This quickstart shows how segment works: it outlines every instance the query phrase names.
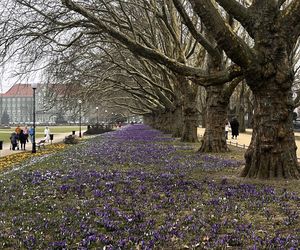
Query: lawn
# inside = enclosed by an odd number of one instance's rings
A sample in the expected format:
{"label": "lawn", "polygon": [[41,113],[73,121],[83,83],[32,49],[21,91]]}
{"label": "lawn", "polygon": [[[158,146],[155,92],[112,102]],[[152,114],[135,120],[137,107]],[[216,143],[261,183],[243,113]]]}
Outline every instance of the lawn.
{"label": "lawn", "polygon": [[[72,133],[72,131],[78,131],[80,127],[76,126],[49,126],[50,132],[50,133],[54,134],[59,133]],[[4,141],[4,143],[6,143],[10,142],[10,138],[9,140],[10,135],[15,129],[15,127],[11,127],[10,129],[0,129],[0,140]],[[36,129],[36,138],[39,138],[44,136],[44,131],[45,127],[43,126],[37,126]],[[86,126],[82,126],[82,131],[84,131],[86,130]]]}
{"label": "lawn", "polygon": [[129,125],[119,130],[83,141],[78,145],[59,149],[58,153],[45,154],[25,160],[11,171],[0,174],[0,216],[0,249],[7,249],[224,249],[228,248],[239,249],[296,249],[300,246],[299,195],[299,181],[275,181],[266,182],[245,180],[237,177],[243,163],[240,151],[217,155],[196,153],[195,144],[185,144],[142,125]]}

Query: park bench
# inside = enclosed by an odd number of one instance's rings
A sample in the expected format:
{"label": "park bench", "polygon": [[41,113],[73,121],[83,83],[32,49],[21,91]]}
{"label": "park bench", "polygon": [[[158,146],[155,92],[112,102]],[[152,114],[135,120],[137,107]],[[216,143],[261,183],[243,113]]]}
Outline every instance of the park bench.
{"label": "park bench", "polygon": [[45,139],[43,139],[39,141],[36,145],[40,151],[41,147],[45,148],[45,143],[46,143]]}

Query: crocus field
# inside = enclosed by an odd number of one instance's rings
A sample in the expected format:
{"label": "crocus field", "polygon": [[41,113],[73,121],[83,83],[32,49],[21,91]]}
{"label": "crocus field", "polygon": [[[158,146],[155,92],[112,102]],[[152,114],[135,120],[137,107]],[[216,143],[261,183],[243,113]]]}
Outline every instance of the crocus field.
{"label": "crocus field", "polygon": [[16,165],[11,169],[7,169],[0,171],[0,249],[228,249],[300,249],[300,193],[283,185],[274,186],[267,182],[252,182],[235,177],[244,162],[232,158],[197,153],[193,145],[181,143],[167,135],[143,125],[128,125],[121,129],[82,141],[78,145],[70,146],[48,155],[37,156]]}

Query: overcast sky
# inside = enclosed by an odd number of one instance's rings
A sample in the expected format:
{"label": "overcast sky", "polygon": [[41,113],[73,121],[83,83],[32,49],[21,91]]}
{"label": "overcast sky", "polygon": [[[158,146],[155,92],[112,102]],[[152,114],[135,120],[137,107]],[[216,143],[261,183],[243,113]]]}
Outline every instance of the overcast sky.
{"label": "overcast sky", "polygon": [[40,74],[36,72],[27,74],[22,76],[15,76],[16,74],[16,70],[12,64],[10,66],[6,65],[5,66],[0,68],[0,92],[4,93],[12,86],[17,83],[27,83],[31,84],[33,82],[41,82],[41,78]]}

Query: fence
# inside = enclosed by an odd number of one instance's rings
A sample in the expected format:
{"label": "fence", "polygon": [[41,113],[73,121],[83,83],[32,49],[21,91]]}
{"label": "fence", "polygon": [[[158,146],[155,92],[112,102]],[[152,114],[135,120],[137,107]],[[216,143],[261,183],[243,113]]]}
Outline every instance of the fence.
{"label": "fence", "polygon": [[[237,142],[227,141],[227,144],[230,145],[241,148],[246,149],[248,148],[248,146],[244,144],[240,144]],[[297,160],[300,164],[300,158],[297,157]]]}
{"label": "fence", "polygon": [[248,146],[244,144],[240,144],[237,142],[227,141],[227,144],[230,145],[245,149],[249,148],[248,147]]}

